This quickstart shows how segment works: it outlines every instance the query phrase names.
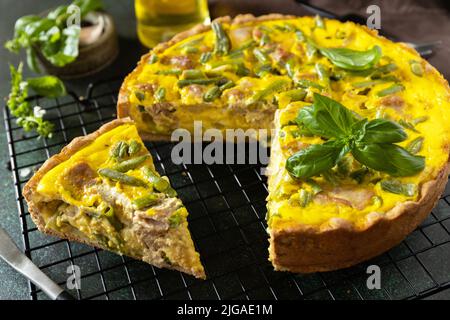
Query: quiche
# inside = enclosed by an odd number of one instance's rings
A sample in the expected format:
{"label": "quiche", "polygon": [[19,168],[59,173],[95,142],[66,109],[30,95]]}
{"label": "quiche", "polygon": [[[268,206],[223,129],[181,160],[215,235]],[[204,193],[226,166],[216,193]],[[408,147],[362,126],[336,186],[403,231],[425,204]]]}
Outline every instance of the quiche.
{"label": "quiche", "polygon": [[295,272],[311,272],[333,270],[350,266],[380,254],[397,244],[427,216],[438,199],[447,180],[450,142],[448,110],[450,105],[450,88],[441,74],[405,44],[392,42],[363,26],[315,17],[280,16],[275,14],[256,18],[250,15],[217,19],[209,26],[201,25],[174,37],[171,41],[159,45],[142,58],[136,69],[124,80],[118,100],[118,117],[129,117],[134,120],[141,136],[147,139],[169,139],[173,129],[184,128],[192,132],[194,120],[201,120],[204,129],[274,129],[268,175],[267,221],[270,238],[269,257],[276,269]]}
{"label": "quiche", "polygon": [[190,274],[198,278],[205,278],[205,273],[189,233],[187,219],[188,213],[166,177],[162,177],[157,173],[150,154],[145,147],[133,122],[128,119],[119,119],[106,124],[94,133],[75,139],[58,154],[47,160],[25,186],[23,192],[32,218],[40,231],[52,235],[84,243],[120,254],[127,255],[158,267],[174,269]]}

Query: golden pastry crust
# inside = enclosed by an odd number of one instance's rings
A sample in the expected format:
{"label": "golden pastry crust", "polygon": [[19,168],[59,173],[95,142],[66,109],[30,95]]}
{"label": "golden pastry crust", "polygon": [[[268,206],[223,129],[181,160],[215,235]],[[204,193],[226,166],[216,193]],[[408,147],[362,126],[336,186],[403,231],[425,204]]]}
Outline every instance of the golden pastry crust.
{"label": "golden pastry crust", "polygon": [[401,242],[408,234],[415,230],[428,215],[436,204],[447,183],[450,166],[446,166],[440,172],[437,178],[424,184],[421,189],[421,198],[416,202],[407,202],[399,204],[389,211],[383,214],[374,213],[367,215],[364,229],[358,229],[344,220],[332,219],[318,228],[306,225],[299,225],[295,227],[278,231],[270,230],[270,246],[269,250],[270,258],[276,270],[303,273],[330,271],[348,267],[370,259],[390,249]]}

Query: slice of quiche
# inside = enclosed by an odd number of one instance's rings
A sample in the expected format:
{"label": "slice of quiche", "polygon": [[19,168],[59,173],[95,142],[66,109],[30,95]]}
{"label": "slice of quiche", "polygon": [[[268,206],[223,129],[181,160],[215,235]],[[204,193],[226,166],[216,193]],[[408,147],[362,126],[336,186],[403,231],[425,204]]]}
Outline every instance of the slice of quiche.
{"label": "slice of quiche", "polygon": [[63,238],[84,243],[117,253],[127,255],[158,267],[174,269],[193,275],[198,278],[205,278],[205,274],[188,229],[187,217],[188,213],[166,177],[162,177],[156,172],[151,156],[140,138],[133,122],[128,119],[120,119],[106,124],[94,133],[75,139],[58,154],[50,158],[44,164],[25,186],[23,192],[32,218],[40,231]]}
{"label": "slice of quiche", "polygon": [[425,218],[437,200],[447,180],[450,139],[450,91],[447,81],[412,49],[401,43],[394,43],[363,26],[315,17],[297,17],[272,14],[256,18],[250,15],[218,18],[209,26],[198,26],[154,48],[125,80],[120,91],[118,106],[118,117],[130,117],[135,120],[141,136],[148,139],[168,139],[175,128],[183,128],[193,131],[194,120],[202,120],[204,129],[269,129],[275,127],[269,174],[268,229],[270,236],[270,258],[276,269],[300,272],[326,271],[349,266],[387,250],[399,242]]}

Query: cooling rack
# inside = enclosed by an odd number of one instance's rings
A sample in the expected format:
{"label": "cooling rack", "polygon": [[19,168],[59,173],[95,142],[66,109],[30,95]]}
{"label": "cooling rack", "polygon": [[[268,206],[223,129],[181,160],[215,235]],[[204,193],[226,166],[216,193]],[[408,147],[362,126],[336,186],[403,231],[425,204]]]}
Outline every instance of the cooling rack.
{"label": "cooling rack", "polygon": [[[4,112],[6,130],[18,210],[26,255],[54,280],[64,287],[74,265],[79,266],[81,273],[81,288],[70,291],[80,299],[361,299],[422,299],[450,288],[450,184],[427,220],[402,243],[388,252],[372,260],[351,268],[333,272],[299,275],[274,271],[268,260],[266,226],[265,222],[267,189],[265,177],[261,175],[261,165],[174,165],[170,158],[172,143],[151,143],[147,145],[154,157],[155,164],[160,173],[168,176],[190,213],[189,222],[194,241],[201,255],[208,277],[206,281],[197,280],[180,272],[159,269],[137,261],[84,245],[48,236],[39,232],[31,219],[21,191],[31,174],[49,157],[57,153],[74,138],[96,130],[102,124],[116,118],[115,109],[120,80],[110,80],[90,85],[83,99],[71,93],[68,97],[53,99],[43,99],[33,96],[31,103],[47,109],[47,117],[56,124],[54,137],[50,139],[38,139],[36,135],[24,133],[5,107]],[[380,266],[382,289],[373,291],[367,288],[367,267],[374,264]],[[29,291],[30,299],[46,299],[45,295],[30,282]]]}

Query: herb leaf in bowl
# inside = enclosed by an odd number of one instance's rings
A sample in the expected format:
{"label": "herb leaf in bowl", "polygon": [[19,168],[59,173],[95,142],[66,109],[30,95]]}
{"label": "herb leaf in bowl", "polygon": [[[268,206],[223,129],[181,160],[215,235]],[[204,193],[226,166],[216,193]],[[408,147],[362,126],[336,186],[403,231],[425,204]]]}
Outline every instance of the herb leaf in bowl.
{"label": "herb leaf in bowl", "polygon": [[76,25],[68,25],[67,21],[70,17],[69,8],[74,5],[80,7],[80,18],[82,19],[90,12],[103,8],[102,0],[77,0],[68,6],[61,6],[49,12],[47,16],[30,15],[22,17],[16,21],[14,33],[14,38],[5,43],[5,47],[13,53],[18,53],[22,49],[26,50],[27,58],[27,63],[30,69],[36,72],[41,72],[36,60],[37,52],[41,53],[51,64],[58,67],[62,67],[74,61],[78,56],[78,51],[80,32],[80,26]]}

